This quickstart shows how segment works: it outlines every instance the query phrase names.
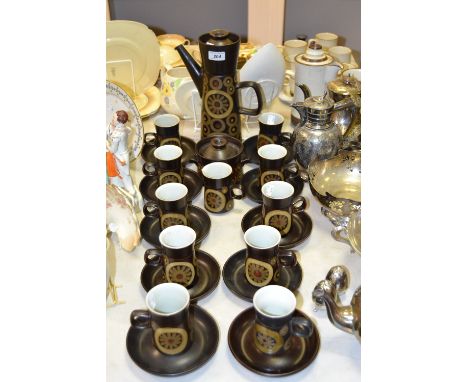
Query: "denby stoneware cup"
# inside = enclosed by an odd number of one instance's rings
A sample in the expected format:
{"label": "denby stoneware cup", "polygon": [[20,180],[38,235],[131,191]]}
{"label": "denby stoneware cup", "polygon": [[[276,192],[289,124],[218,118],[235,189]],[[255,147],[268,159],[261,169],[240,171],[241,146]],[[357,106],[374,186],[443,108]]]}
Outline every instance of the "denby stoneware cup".
{"label": "denby stoneware cup", "polygon": [[262,211],[263,220],[264,224],[274,227],[280,232],[281,236],[286,236],[290,231],[292,223],[292,214],[303,211],[306,207],[306,199],[302,196],[297,196],[293,201],[294,188],[290,183],[283,181],[272,181],[263,185],[261,189],[263,202]]}
{"label": "denby stoneware cup", "polygon": [[146,295],[146,302],[147,310],[134,310],[131,314],[130,320],[133,327],[140,329],[151,327],[153,331],[153,342],[156,349],[162,353],[168,355],[176,355],[181,353],[189,347],[191,343],[191,325],[189,319],[189,310],[190,296],[186,288],[181,285],[174,283],[162,283],[152,288]]}
{"label": "denby stoneware cup", "polygon": [[264,185],[264,184],[274,180],[283,181],[299,175],[299,168],[295,162],[283,170],[284,161],[287,155],[287,149],[281,145],[273,144],[268,144],[258,148],[258,153],[260,165],[259,180],[260,187]]}
{"label": "denby stoneware cup", "polygon": [[351,61],[351,55],[352,51],[350,48],[343,46],[333,46],[328,49],[329,54],[337,61],[343,64],[344,63],[350,63]]}
{"label": "denby stoneware cup", "polygon": [[328,49],[334,46],[338,46],[338,35],[337,35],[333,33],[325,32],[321,32],[323,33],[318,33],[315,35],[315,39],[317,43],[321,45],[324,49]]}
{"label": "denby stoneware cup", "polygon": [[281,234],[275,228],[264,225],[258,225],[248,229],[244,235],[244,240],[247,246],[245,265],[245,275],[248,282],[252,285],[258,287],[262,287],[271,284],[275,284],[279,282],[280,278],[280,271],[282,267],[291,267],[297,265],[297,259],[295,253],[291,251],[278,248],[281,238]]}
{"label": "denby stoneware cup", "polygon": [[182,149],[178,146],[169,144],[158,147],[154,152],[154,156],[156,159],[158,176],[159,184],[162,185],[168,183],[183,183],[183,168],[181,164],[181,161],[183,153]]}
{"label": "denby stoneware cup", "polygon": [[280,144],[284,142],[289,142],[291,134],[286,132],[282,133],[281,131],[284,121],[284,117],[280,114],[272,112],[266,112],[261,114],[258,118],[259,128],[259,132],[257,142],[257,149],[266,144]]}
{"label": "denby stoneware cup", "polygon": [[161,230],[162,230],[173,225],[184,225],[188,226],[187,199],[188,189],[184,184],[178,183],[167,183],[158,187],[155,192],[157,203],[151,202],[146,203],[143,209],[145,216],[155,216],[159,215]]}
{"label": "denby stoneware cup", "polygon": [[292,336],[305,337],[310,337],[313,333],[313,325],[310,319],[302,317],[294,316],[296,305],[296,299],[293,293],[288,289],[284,287],[276,285],[269,285],[259,289],[254,295],[253,302],[255,310],[254,340],[256,348],[263,353],[279,355],[282,353],[288,352],[291,348]]}
{"label": "denby stoneware cup", "polygon": [[189,289],[197,280],[197,262],[195,252],[195,247],[196,233],[192,228],[181,225],[174,225],[165,229],[160,233],[159,238],[162,248],[162,253],[156,249],[148,249],[144,255],[144,260],[146,264],[157,267],[162,266],[164,270],[164,277],[167,282],[178,283]]}
{"label": "denby stoneware cup", "polygon": [[284,42],[283,46],[283,56],[286,58],[294,60],[294,57],[298,54],[303,53],[306,51],[307,45],[307,41],[296,39],[292,39],[294,40],[288,40]]}
{"label": "denby stoneware cup", "polygon": [[215,213],[227,212],[233,209],[234,202],[233,199],[242,199],[244,195],[240,185],[235,185],[234,182],[232,167],[228,164],[223,162],[213,162],[203,167],[202,172],[205,190],[204,193],[204,206],[207,211]]}
{"label": "denby stoneware cup", "polygon": [[158,138],[158,142],[159,146],[168,145],[168,144],[172,145],[181,146],[179,131],[179,126],[180,120],[178,116],[171,114],[164,114],[156,116],[153,120]]}

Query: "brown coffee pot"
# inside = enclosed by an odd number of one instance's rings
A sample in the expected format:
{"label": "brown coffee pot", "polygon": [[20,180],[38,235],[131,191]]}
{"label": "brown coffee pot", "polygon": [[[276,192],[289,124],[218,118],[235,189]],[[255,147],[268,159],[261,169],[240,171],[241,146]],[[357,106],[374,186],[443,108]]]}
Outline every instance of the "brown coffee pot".
{"label": "brown coffee pot", "polygon": [[[239,36],[222,29],[215,29],[199,37],[199,44],[202,61],[202,68],[198,64],[181,44],[175,48],[178,52],[197,88],[202,100],[201,123],[201,139],[213,134],[223,133],[241,140],[241,123],[240,114],[250,115],[254,116],[260,114],[264,103],[264,96],[260,85],[252,81],[237,82],[236,70],[240,44]],[[243,107],[240,103],[240,89],[252,87],[258,100],[258,107],[253,109]]]}

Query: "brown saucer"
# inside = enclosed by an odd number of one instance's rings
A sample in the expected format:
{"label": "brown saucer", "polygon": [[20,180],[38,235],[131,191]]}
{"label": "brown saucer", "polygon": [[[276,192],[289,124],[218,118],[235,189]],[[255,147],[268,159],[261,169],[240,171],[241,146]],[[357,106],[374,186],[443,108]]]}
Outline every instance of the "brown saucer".
{"label": "brown saucer", "polygon": [[[245,276],[245,267],[246,249],[242,249],[228,258],[223,267],[223,278],[224,282],[230,291],[242,299],[251,302],[255,293],[259,288],[250,284]],[[287,288],[294,292],[299,288],[302,280],[302,268],[298,262],[297,265],[293,267],[282,267],[280,273],[280,278],[278,284]]]}
{"label": "brown saucer", "polygon": [[[311,218],[305,211],[300,211],[302,212],[292,214],[292,223],[290,232],[286,236],[282,237],[279,246],[286,249],[292,248],[298,245],[307,239],[311,233],[313,224]],[[263,224],[262,220],[262,204],[248,211],[244,216],[241,222],[241,225],[243,232],[256,225]]]}
{"label": "brown saucer", "polygon": [[[156,138],[156,133],[146,133],[144,141],[145,143],[142,148],[141,155],[144,161],[147,162],[156,163],[156,160],[154,156],[154,150],[159,146],[154,143]],[[195,148],[196,144],[193,140],[189,138],[184,136],[180,136],[181,140],[181,147],[183,151],[181,162],[184,164],[195,161]]]}
{"label": "brown saucer", "polygon": [[[248,369],[258,374],[269,376],[283,376],[296,373],[307,367],[317,356],[320,346],[320,337],[317,327],[313,324],[313,334],[309,338],[291,337],[292,343],[291,347],[288,352],[281,355],[268,355],[261,352],[255,347],[254,340],[253,328],[255,321],[255,309],[251,307],[240,313],[233,321],[230,326],[228,334],[228,341],[230,350],[238,362]],[[296,309],[294,315],[308,319],[307,315]]]}
{"label": "brown saucer", "polygon": [[139,329],[131,326],[128,332],[126,340],[127,350],[132,360],[141,368],[147,372],[162,376],[177,376],[191,372],[199,368],[207,362],[215,354],[219,340],[219,330],[216,322],[212,316],[204,309],[196,305],[190,305],[189,312],[189,319],[192,324],[192,336],[193,341],[190,347],[185,351],[177,355],[166,355],[159,352],[153,344],[153,332],[151,328]]}
{"label": "brown saucer", "polygon": [[[187,197],[187,201],[190,202],[199,194],[203,186],[203,180],[200,175],[196,172],[186,168],[184,168],[183,173],[183,183],[188,189]],[[159,186],[158,177],[156,176],[150,176],[146,175],[141,181],[139,187],[140,192],[144,199],[148,201],[149,200],[157,202],[155,194],[156,190]]]}
{"label": "brown saucer", "polygon": [[[215,289],[219,282],[220,276],[220,267],[217,261],[208,253],[200,250],[196,250],[196,255],[198,270],[197,274],[198,278],[195,284],[188,289],[190,296],[190,301],[193,303],[208,295]],[[141,273],[141,283],[146,292],[157,285],[166,282],[163,276],[164,274],[162,266],[157,266],[145,265]]]}
{"label": "brown saucer", "polygon": [[[211,223],[210,219],[207,213],[201,208],[190,205],[188,207],[188,212],[189,226],[195,230],[196,234],[196,240],[195,245],[198,247],[202,241],[208,234],[210,229]],[[145,216],[140,223],[140,231],[142,238],[155,247],[160,248],[159,235],[161,230],[159,217]]]}
{"label": "brown saucer", "polygon": [[[258,181],[260,168],[256,168],[249,171],[243,175],[241,183],[246,197],[257,203],[262,203],[262,197],[261,188]],[[294,187],[294,193],[293,197],[300,195],[304,187],[304,183],[300,176],[295,176],[286,180],[289,183]]]}
{"label": "brown saucer", "polygon": [[[244,147],[242,156],[243,160],[247,161],[254,164],[259,164],[259,159],[257,149],[258,134],[254,136],[250,137],[243,142]],[[285,159],[284,164],[290,163],[293,159],[293,151],[291,146],[288,141],[281,141],[279,144],[283,146],[287,149],[287,154]]]}

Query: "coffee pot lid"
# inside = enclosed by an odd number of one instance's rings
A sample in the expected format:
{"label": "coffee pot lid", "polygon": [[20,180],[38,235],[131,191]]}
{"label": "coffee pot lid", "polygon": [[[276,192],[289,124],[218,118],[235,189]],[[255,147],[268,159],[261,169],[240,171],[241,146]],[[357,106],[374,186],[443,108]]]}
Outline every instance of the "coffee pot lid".
{"label": "coffee pot lid", "polygon": [[243,152],[243,146],[241,141],[237,139],[226,134],[213,134],[205,138],[204,138],[197,143],[197,151],[199,155],[206,159],[216,161],[222,161],[234,158]]}
{"label": "coffee pot lid", "polygon": [[308,98],[304,101],[304,106],[307,108],[312,110],[323,111],[329,110],[333,108],[335,103],[328,95],[326,91],[325,94],[321,96],[312,96]]}
{"label": "coffee pot lid", "polygon": [[239,42],[239,36],[228,31],[224,29],[215,29],[201,36],[199,40],[208,45],[221,46],[230,45],[235,44]]}
{"label": "coffee pot lid", "polygon": [[301,64],[312,66],[322,66],[327,65],[333,62],[334,60],[332,57],[324,53],[322,46],[314,41],[311,41],[305,53],[297,55],[295,58],[295,61]]}
{"label": "coffee pot lid", "polygon": [[361,85],[360,81],[355,78],[351,76],[342,76],[344,77],[328,82],[328,89],[333,93],[342,95],[347,96],[352,94],[357,95],[361,94]]}

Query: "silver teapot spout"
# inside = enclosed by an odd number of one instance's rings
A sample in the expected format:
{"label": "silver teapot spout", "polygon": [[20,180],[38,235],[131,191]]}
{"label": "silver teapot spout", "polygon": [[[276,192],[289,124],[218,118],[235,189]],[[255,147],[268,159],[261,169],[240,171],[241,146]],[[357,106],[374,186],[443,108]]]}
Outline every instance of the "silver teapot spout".
{"label": "silver teapot spout", "polygon": [[[320,287],[323,282],[321,281],[314,290],[312,296],[313,300],[323,302],[327,310],[328,317],[332,324],[339,329],[351,334],[355,335],[359,342],[361,341],[361,311],[360,307],[361,303],[361,287],[357,288],[351,301],[350,305],[346,306],[342,305],[339,300],[331,292],[332,289]],[[338,267],[346,269],[345,267],[340,266]],[[334,269],[332,268],[329,273]]]}

